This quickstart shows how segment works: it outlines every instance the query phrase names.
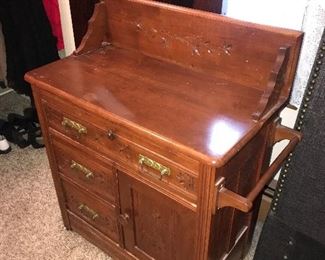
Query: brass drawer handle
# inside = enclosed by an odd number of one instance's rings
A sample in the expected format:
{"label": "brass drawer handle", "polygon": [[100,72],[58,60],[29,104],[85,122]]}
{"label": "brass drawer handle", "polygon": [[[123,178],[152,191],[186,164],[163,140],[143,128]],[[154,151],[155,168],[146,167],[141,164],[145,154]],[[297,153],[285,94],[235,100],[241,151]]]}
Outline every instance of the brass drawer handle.
{"label": "brass drawer handle", "polygon": [[68,127],[76,131],[80,134],[87,134],[87,128],[84,126],[68,118],[64,117],[63,118],[61,125],[65,127]]}
{"label": "brass drawer handle", "polygon": [[78,163],[73,160],[71,160],[70,168],[73,169],[74,169],[83,173],[87,179],[93,178],[94,176],[93,172],[88,169],[82,165]]}
{"label": "brass drawer handle", "polygon": [[169,176],[171,175],[171,171],[170,168],[167,167],[145,156],[141,154],[139,154],[139,159],[138,161],[140,165],[147,165],[147,166],[159,171],[160,173],[160,179],[162,179],[164,175],[165,176]]}
{"label": "brass drawer handle", "polygon": [[89,217],[93,220],[94,220],[100,216],[92,209],[88,207],[88,206],[84,204],[80,204],[78,208],[81,213],[82,214],[87,217]]}

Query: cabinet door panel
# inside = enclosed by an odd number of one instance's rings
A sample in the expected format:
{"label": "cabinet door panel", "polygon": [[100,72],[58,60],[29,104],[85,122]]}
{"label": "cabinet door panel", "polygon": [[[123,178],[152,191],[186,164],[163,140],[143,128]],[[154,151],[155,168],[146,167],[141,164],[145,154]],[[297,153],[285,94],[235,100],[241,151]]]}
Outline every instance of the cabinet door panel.
{"label": "cabinet door panel", "polygon": [[194,251],[195,223],[195,212],[192,211],[178,204],[174,201],[159,192],[132,178],[119,171],[119,179],[121,207],[121,213],[120,220],[123,225],[124,236],[126,249],[135,255],[141,258],[148,259],[154,258],[163,260],[170,259],[188,260],[193,259]]}

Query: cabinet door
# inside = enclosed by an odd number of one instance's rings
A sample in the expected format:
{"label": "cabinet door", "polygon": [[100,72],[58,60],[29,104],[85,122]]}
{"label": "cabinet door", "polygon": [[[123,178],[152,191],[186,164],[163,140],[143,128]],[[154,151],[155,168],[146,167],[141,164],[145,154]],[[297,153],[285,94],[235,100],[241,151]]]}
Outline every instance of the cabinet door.
{"label": "cabinet door", "polygon": [[194,247],[195,229],[195,212],[186,208],[152,188],[119,171],[119,182],[121,209],[120,221],[123,226],[125,248],[130,252],[141,259],[159,259],[163,260],[170,259],[188,260],[193,259],[195,246]]}

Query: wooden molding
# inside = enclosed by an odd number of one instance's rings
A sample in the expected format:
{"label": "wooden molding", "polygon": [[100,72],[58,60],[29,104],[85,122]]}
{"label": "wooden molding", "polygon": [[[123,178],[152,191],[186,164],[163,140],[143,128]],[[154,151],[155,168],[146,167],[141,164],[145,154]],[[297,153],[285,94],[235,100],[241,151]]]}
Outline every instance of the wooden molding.
{"label": "wooden molding", "polygon": [[258,107],[257,111],[252,116],[254,120],[258,120],[262,118],[277,102],[280,96],[281,91],[284,84],[285,79],[285,75],[287,68],[290,50],[290,47],[281,47],[278,52],[278,54],[272,70],[270,74],[266,89],[261,98]]}
{"label": "wooden molding", "polygon": [[80,55],[97,49],[101,47],[106,38],[107,28],[107,22],[106,18],[107,16],[106,11],[106,7],[104,2],[100,2],[95,5],[94,13],[88,23],[88,28],[87,32],[83,38],[80,45],[74,53],[74,55]]}

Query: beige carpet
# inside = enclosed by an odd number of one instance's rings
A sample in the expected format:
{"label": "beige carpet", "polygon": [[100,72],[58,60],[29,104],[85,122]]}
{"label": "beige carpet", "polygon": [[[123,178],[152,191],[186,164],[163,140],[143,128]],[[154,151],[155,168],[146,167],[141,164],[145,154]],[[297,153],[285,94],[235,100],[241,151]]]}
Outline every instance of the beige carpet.
{"label": "beige carpet", "polygon": [[1,155],[0,162],[0,259],[89,259],[111,259],[100,250],[86,241],[74,232],[66,231],[63,226],[46,156],[44,149],[39,150],[35,150],[31,148],[21,149],[14,147],[13,151],[6,155]]}
{"label": "beige carpet", "polygon": [[[0,155],[0,260],[47,259],[92,259],[90,260],[112,259],[74,232],[66,231],[63,226],[47,159],[46,154],[44,149],[36,150],[30,147],[24,149],[20,149],[12,145],[13,151],[6,155]],[[23,107],[27,106],[28,102],[15,94],[12,93],[5,96],[0,97],[0,117],[11,111],[18,112]],[[250,253],[244,260],[252,259],[254,249],[261,227],[260,223],[257,227],[252,249]]]}

